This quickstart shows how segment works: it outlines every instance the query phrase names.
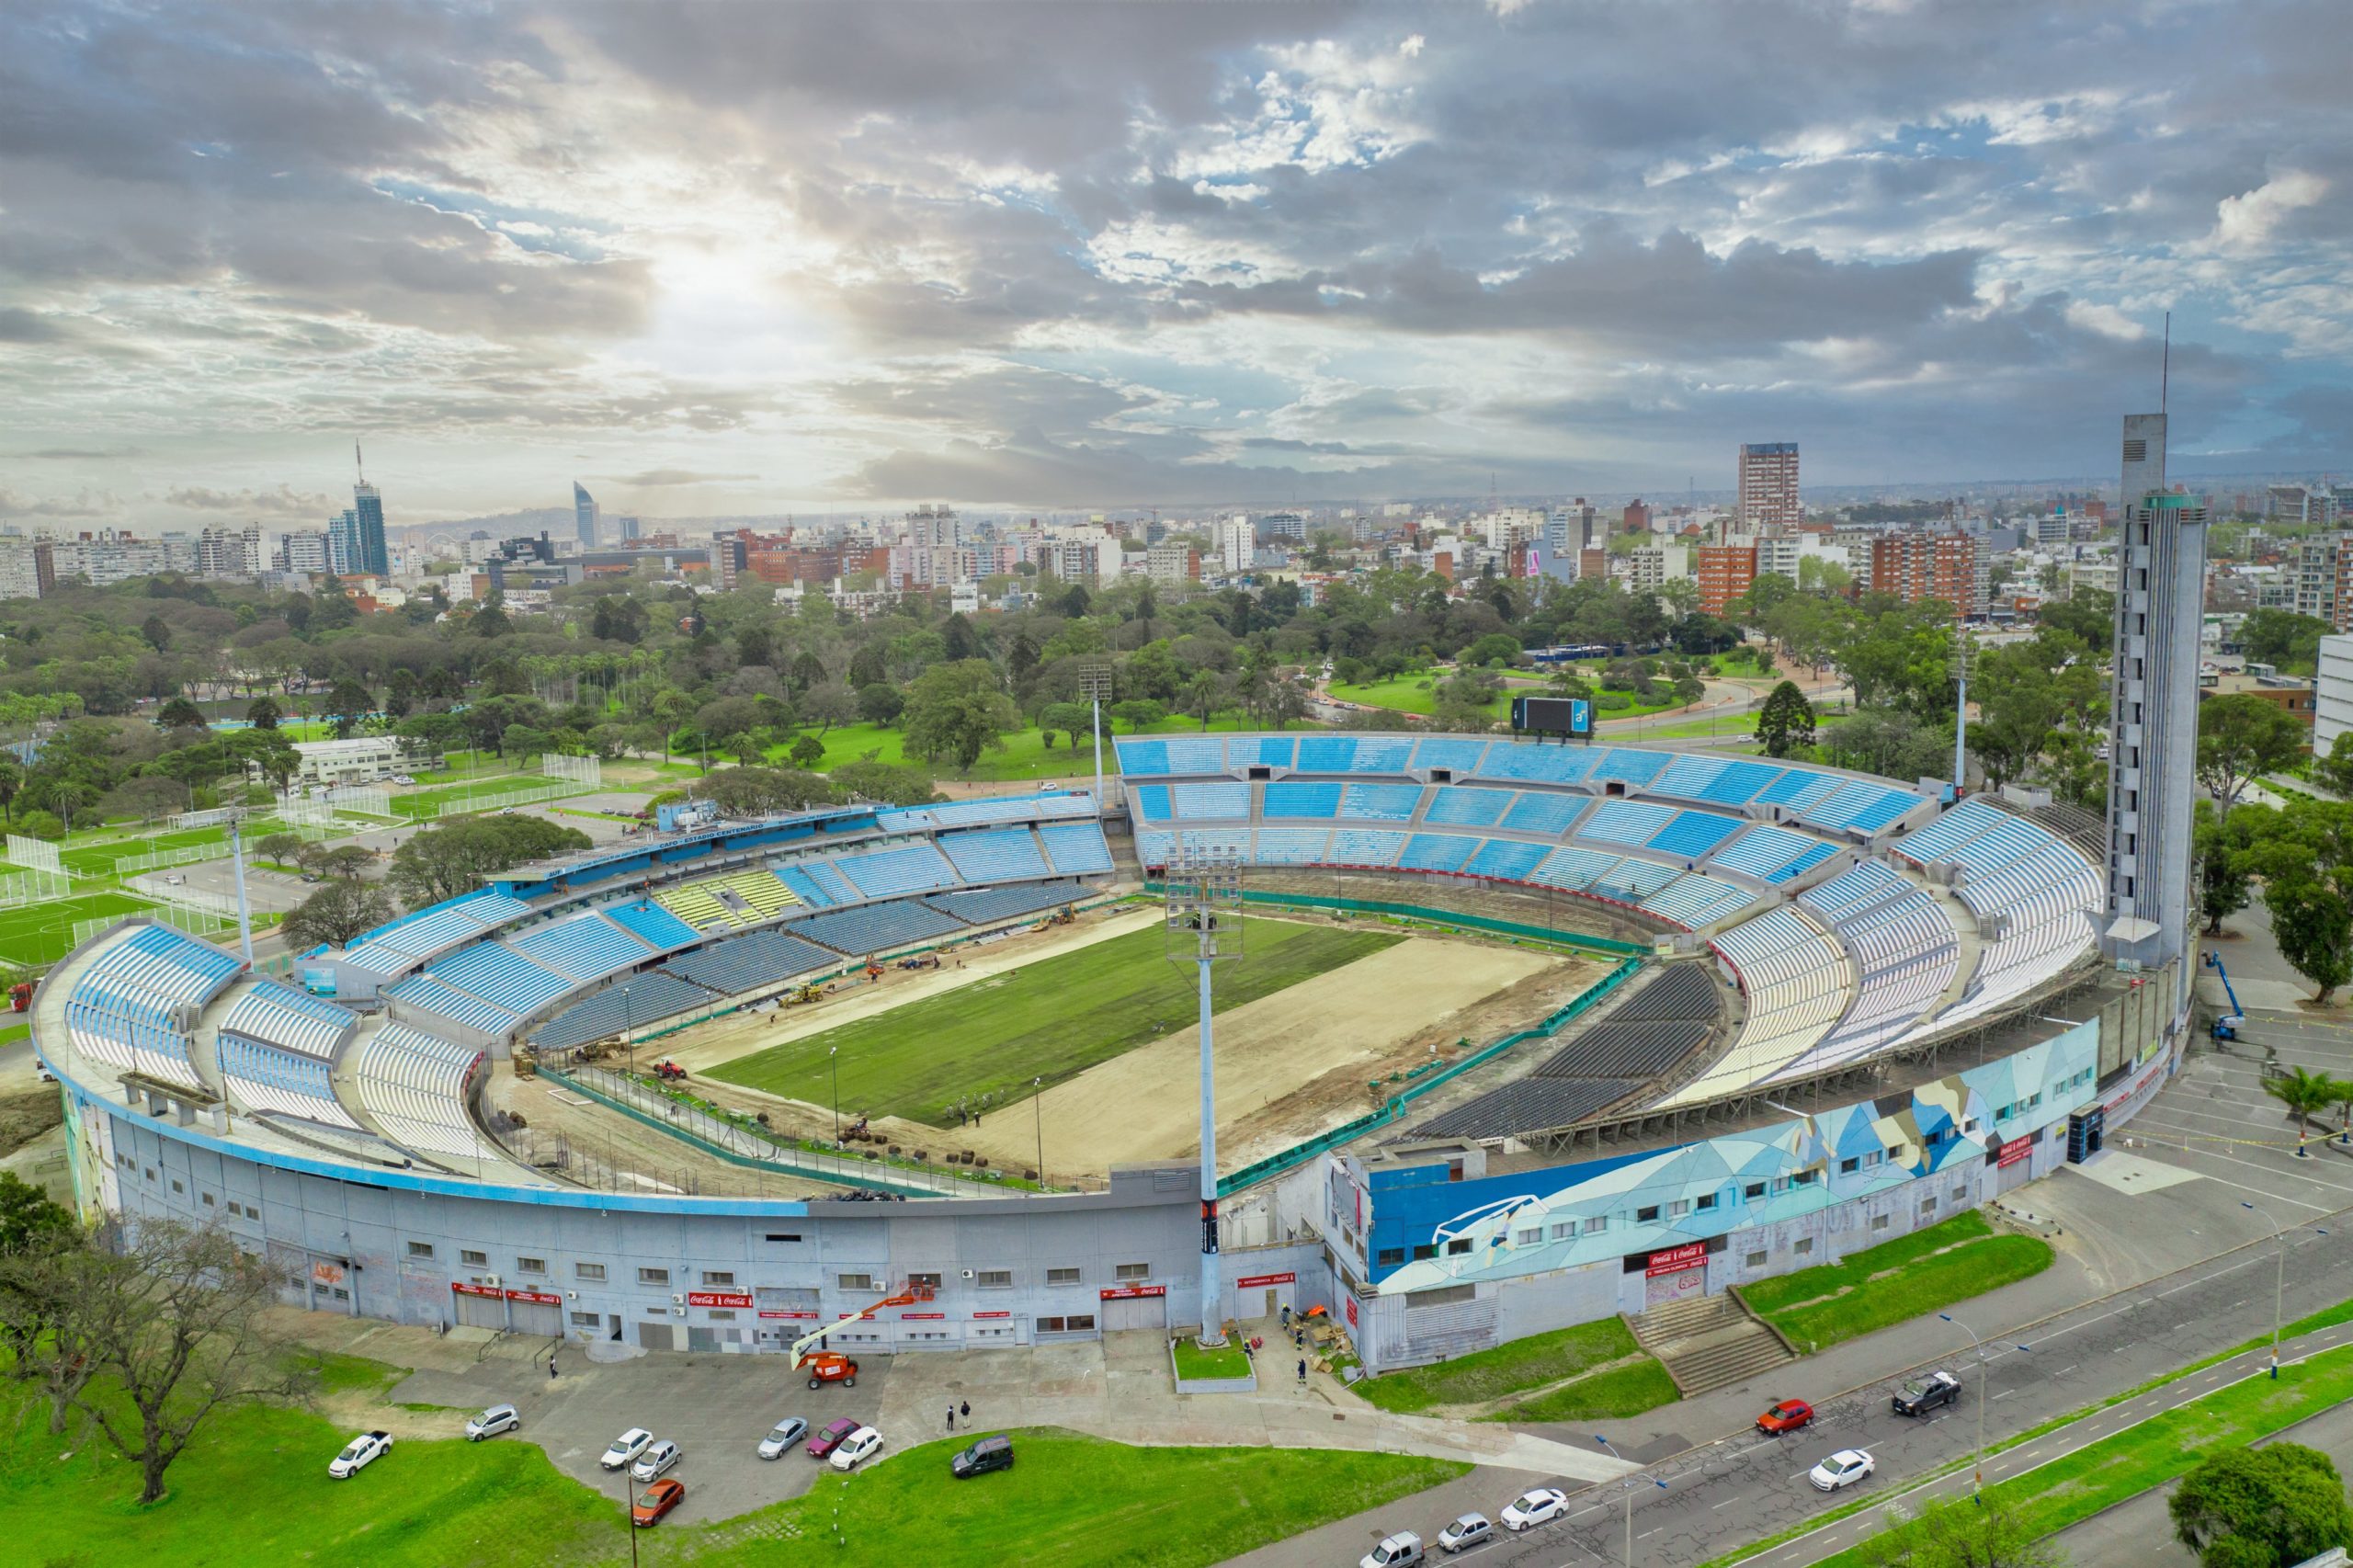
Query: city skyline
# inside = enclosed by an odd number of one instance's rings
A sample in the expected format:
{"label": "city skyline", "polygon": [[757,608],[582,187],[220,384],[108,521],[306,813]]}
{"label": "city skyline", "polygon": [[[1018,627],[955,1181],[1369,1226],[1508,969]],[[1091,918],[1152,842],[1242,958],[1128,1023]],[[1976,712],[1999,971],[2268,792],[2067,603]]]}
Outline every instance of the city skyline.
{"label": "city skyline", "polygon": [[617,517],[897,509],[916,501],[1059,509],[1454,495],[1728,491],[1742,442],[1802,442],[1807,488],[2101,472],[2115,407],[2154,405],[2163,312],[2176,312],[2170,386],[2177,478],[2353,466],[2353,301],[2344,297],[2352,119],[2320,42],[2346,27],[2325,5],[2111,8],[1738,6],[1670,26],[1614,10],[1502,2],[1483,7],[722,8],[378,6],[291,10],[28,6],[0,20],[0,98],[1,108],[0,520],[27,528],[322,527],[348,502],[340,452],[362,437],[406,519],[554,506],[575,483]]}

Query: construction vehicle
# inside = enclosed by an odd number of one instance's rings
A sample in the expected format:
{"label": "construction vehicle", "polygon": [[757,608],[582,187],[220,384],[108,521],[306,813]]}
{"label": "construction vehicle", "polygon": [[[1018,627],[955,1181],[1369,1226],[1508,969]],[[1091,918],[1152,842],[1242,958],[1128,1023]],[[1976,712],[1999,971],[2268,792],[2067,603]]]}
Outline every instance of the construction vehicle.
{"label": "construction vehicle", "polygon": [[16,983],[8,990],[10,1011],[20,1013],[29,1010],[35,988],[30,982]]}
{"label": "construction vehicle", "polygon": [[1051,926],[1067,926],[1074,923],[1075,915],[1073,906],[1065,905],[1057,910],[1049,917],[1047,924]]}
{"label": "construction vehicle", "polygon": [[654,1076],[660,1079],[673,1081],[685,1081],[688,1076],[688,1070],[673,1062],[665,1060],[654,1065],[651,1071]]}
{"label": "construction vehicle", "polygon": [[787,1006],[793,1006],[815,1003],[824,997],[824,992],[820,986],[813,983],[804,984],[786,995],[784,999]]}
{"label": "construction vehicle", "polygon": [[884,971],[879,964],[870,961],[866,965],[864,972],[870,982],[877,982],[883,977]]}
{"label": "construction vehicle", "polygon": [[2224,965],[2219,954],[2211,950],[2202,955],[2205,965],[2214,970],[2221,981],[2230,1003],[2230,1012],[2215,1019],[2211,1027],[2211,1038],[2219,1042],[2235,1041],[2238,1037],[2238,1031],[2245,1023],[2244,1010],[2239,1003]]}
{"label": "construction vehicle", "polygon": [[813,1391],[832,1382],[847,1388],[854,1387],[859,1365],[855,1359],[836,1352],[813,1350],[829,1335],[846,1324],[866,1321],[883,1309],[928,1302],[933,1297],[933,1287],[910,1282],[897,1291],[797,1340],[791,1349],[793,1370],[808,1369],[808,1387]]}
{"label": "construction vehicle", "polygon": [[513,1063],[516,1077],[519,1080],[536,1079],[537,1074],[536,1049],[526,1042],[517,1046],[514,1051]]}

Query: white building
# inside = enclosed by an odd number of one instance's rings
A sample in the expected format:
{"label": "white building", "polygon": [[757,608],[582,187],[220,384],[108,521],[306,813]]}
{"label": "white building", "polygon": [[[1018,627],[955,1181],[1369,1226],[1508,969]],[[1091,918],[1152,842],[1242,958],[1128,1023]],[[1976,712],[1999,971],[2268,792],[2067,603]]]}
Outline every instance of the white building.
{"label": "white building", "polygon": [[325,529],[297,529],[282,533],[278,540],[274,567],[278,572],[307,576],[324,574],[330,570],[330,552],[329,535]]}
{"label": "white building", "polygon": [[2316,704],[2313,747],[2315,756],[2327,756],[2337,735],[2353,731],[2353,635],[2340,634],[2321,637],[2315,695]]}
{"label": "white building", "polygon": [[200,532],[196,546],[197,571],[203,576],[222,578],[255,578],[268,568],[259,524],[250,524],[239,530],[209,527]]}
{"label": "white building", "polygon": [[[378,782],[415,768],[438,766],[438,759],[398,738],[388,736],[357,736],[341,740],[293,743],[300,763],[292,782],[305,787]],[[257,766],[248,764],[255,779],[261,778]]]}
{"label": "white building", "polygon": [[39,552],[40,546],[33,540],[19,538],[0,538],[0,600],[39,598],[41,589]]}
{"label": "white building", "polygon": [[1217,526],[1216,540],[1221,568],[1229,575],[1242,574],[1252,568],[1255,548],[1255,529],[1251,517],[1245,514],[1237,514],[1221,520]]}

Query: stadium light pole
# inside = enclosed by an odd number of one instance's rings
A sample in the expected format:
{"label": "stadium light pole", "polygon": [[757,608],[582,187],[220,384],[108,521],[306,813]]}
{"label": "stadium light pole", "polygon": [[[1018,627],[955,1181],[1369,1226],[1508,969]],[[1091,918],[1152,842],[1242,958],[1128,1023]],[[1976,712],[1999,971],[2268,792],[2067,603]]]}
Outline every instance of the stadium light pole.
{"label": "stadium light pole", "polygon": [[1170,961],[1195,963],[1198,982],[1201,1237],[1200,1263],[1201,1316],[1199,1343],[1206,1348],[1223,1345],[1215,1130],[1211,975],[1215,961],[1243,957],[1241,869],[1236,859],[1207,858],[1173,861],[1165,876],[1165,940]]}
{"label": "stadium light pole", "polygon": [[1105,662],[1085,665],[1078,675],[1079,690],[1089,699],[1092,707],[1095,780],[1095,804],[1098,816],[1103,809],[1102,704],[1114,689],[1112,666]]}
{"label": "stadium light pole", "polygon": [[247,971],[253,970],[254,959],[250,914],[239,819],[233,816],[228,824],[229,840],[231,844],[243,961]]}
{"label": "stadium light pole", "polygon": [[[1621,1481],[1621,1488],[1624,1499],[1624,1568],[1631,1568],[1631,1501],[1635,1489],[1635,1477],[1628,1476]],[[1614,1457],[1630,1463],[1626,1457],[1617,1449],[1605,1436],[1596,1435],[1596,1442]],[[1667,1483],[1654,1476],[1649,1478],[1654,1486],[1665,1490]]]}
{"label": "stadium light pole", "polygon": [[1954,754],[1953,788],[1957,798],[1965,787],[1965,744],[1967,690],[1970,663],[1973,650],[1962,623],[1957,619],[1954,628],[1951,666],[1957,684],[1956,729]]}
{"label": "stadium light pole", "polygon": [[1037,1142],[1037,1180],[1041,1192],[1047,1184],[1042,1154],[1042,1076],[1033,1076],[1033,1126]]}
{"label": "stadium light pole", "polygon": [[2253,1202],[2242,1199],[2242,1207],[2256,1212],[2274,1228],[2274,1237],[2278,1249],[2277,1266],[2275,1272],[2275,1310],[2269,1358],[2269,1377],[2276,1381],[2279,1374],[2279,1347],[2281,1322],[2281,1306],[2284,1291],[2284,1273],[2285,1247],[2284,1230],[2268,1210]]}
{"label": "stadium light pole", "polygon": [[838,1107],[838,1045],[829,1046],[828,1056],[832,1080],[832,1094],[834,1141],[838,1151],[841,1139]]}

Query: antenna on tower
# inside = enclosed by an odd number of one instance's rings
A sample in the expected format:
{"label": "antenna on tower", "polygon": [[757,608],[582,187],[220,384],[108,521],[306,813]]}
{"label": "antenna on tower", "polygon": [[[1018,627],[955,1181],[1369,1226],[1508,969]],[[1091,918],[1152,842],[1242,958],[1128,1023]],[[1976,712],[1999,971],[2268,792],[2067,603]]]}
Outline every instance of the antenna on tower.
{"label": "antenna on tower", "polygon": [[2166,413],[2169,386],[2170,310],[2165,313],[2164,339],[2161,364],[2161,388],[2160,409],[2161,414]]}
{"label": "antenna on tower", "polygon": [[364,472],[364,461],[362,458],[360,443],[355,439],[355,465],[358,472],[358,483],[364,485],[365,482]]}

